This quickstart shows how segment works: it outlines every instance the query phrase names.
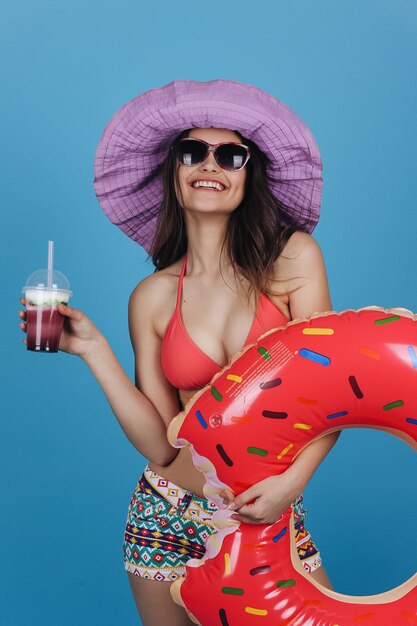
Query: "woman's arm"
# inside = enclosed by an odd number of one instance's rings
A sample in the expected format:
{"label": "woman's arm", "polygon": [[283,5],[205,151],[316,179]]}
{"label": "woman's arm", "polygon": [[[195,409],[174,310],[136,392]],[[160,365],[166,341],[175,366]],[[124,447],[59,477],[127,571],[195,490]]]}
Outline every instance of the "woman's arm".
{"label": "woman's arm", "polygon": [[[272,286],[272,291],[279,291],[281,301],[284,296],[292,319],[303,318],[315,313],[332,310],[324,261],[320,248],[313,238],[305,233],[296,232],[290,239],[276,263]],[[340,433],[331,433],[312,443],[305,448],[290,467],[280,476],[272,476],[256,484],[238,496],[229,504],[229,508],[239,512],[233,516],[238,520],[250,523],[273,523],[304,489],[314,472],[336,442]],[[254,500],[254,504],[247,504]]]}
{"label": "woman's arm", "polygon": [[[166,429],[172,420],[179,412],[180,408],[177,390],[168,381],[162,369],[161,362],[161,342],[174,309],[178,275],[173,282],[169,275],[159,272],[150,276],[140,283],[132,293],[129,303],[129,326],[131,341],[135,356],[135,378],[136,386],[158,410]],[[171,447],[174,456],[179,452]]]}
{"label": "woman's arm", "polygon": [[[125,373],[104,337],[102,336],[95,341],[84,360],[91,370],[105,394],[114,414],[127,437],[139,452],[159,465],[165,465],[172,461],[178,452],[171,447],[167,439],[165,422],[153,404],[131,381]],[[173,415],[177,414],[178,410],[173,410]]]}
{"label": "woman's arm", "polygon": [[[66,318],[60,345],[60,349],[79,356],[85,361],[103,390],[116,417],[129,440],[142,454],[159,465],[165,465],[171,462],[178,452],[167,441],[166,430],[167,424],[178,412],[178,402],[175,390],[169,385],[158,366],[160,340],[155,330],[153,321],[160,315],[161,299],[166,308],[164,297],[148,278],[133,291],[129,305],[129,321],[133,347],[136,357],[136,378],[145,380],[144,389],[134,385],[124,371],[105,338],[83,312],[68,306],[60,306],[60,311]],[[150,398],[147,394],[147,389],[152,391]]]}

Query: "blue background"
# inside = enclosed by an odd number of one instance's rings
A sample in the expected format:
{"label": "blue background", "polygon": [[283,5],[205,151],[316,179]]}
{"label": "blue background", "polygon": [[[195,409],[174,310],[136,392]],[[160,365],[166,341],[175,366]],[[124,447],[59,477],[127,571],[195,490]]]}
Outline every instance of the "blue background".
{"label": "blue background", "polygon": [[[416,209],[417,9],[414,0],[317,0],[205,3],[190,1],[87,0],[57,1],[3,0],[0,38],[1,80],[1,248],[3,297],[1,374],[2,388],[0,463],[2,514],[0,520],[0,625],[133,625],[138,623],[122,565],[121,542],[128,500],[144,462],[123,436],[95,380],[80,359],[66,355],[39,355],[25,352],[17,317],[19,291],[29,273],[46,264],[47,239],[56,240],[56,266],[70,278],[74,293],[73,304],[88,313],[108,338],[126,371],[133,372],[126,313],[129,294],[138,281],[152,270],[143,251],[108,221],[97,204],[92,187],[92,163],[96,144],[107,121],[116,109],[135,95],[176,78],[204,80],[221,77],[250,82],[270,92],[294,109],[313,130],[323,154],[325,185],[321,223],[315,232],[326,259],[335,310],[371,305],[402,306],[417,312],[416,259],[417,213]],[[402,582],[416,570],[416,455],[402,442],[384,433],[367,430],[346,431],[337,446],[320,467],[305,494],[310,528],[321,549],[336,590],[358,595],[379,592]]]}

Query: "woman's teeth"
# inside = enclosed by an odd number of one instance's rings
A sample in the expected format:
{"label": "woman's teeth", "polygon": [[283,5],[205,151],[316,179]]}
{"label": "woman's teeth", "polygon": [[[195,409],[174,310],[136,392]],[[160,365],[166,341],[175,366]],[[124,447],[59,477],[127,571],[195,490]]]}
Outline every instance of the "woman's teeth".
{"label": "woman's teeth", "polygon": [[192,183],[192,187],[195,188],[204,188],[215,189],[219,191],[223,191],[224,190],[224,186],[217,182],[211,181],[196,181]]}

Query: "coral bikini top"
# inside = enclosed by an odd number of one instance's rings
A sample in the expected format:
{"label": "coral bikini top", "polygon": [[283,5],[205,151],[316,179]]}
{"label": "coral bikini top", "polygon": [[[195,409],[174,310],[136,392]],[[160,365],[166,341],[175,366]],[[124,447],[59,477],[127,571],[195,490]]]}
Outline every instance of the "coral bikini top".
{"label": "coral bikini top", "polygon": [[[176,388],[182,390],[189,390],[200,389],[210,382],[211,378],[223,368],[194,343],[187,331],[182,321],[180,307],[181,303],[183,279],[186,268],[186,259],[185,257],[179,278],[177,296],[175,309],[168,325],[161,344],[161,363],[164,374],[170,383]],[[268,297],[261,293],[256,314],[243,347],[256,341],[260,335],[270,330],[287,324],[288,319]]]}

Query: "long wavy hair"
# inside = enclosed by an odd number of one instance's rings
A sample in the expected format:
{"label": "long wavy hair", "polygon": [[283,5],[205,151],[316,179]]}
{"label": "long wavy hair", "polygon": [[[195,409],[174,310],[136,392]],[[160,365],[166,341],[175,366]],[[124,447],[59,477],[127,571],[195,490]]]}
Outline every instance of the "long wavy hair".
{"label": "long wavy hair", "polygon": [[[268,158],[253,142],[237,133],[243,143],[249,147],[251,156],[246,166],[247,171],[245,193],[243,201],[231,214],[225,234],[222,251],[225,251],[236,275],[243,276],[256,292],[271,293],[271,281],[273,264],[280,255],[291,235],[297,230],[304,230],[304,225],[299,223],[284,223],[282,218],[283,206],[270,190],[268,171]],[[178,189],[178,170],[174,150],[170,149],[166,159],[159,171],[163,179],[163,198],[158,218],[157,228],[151,251],[151,257],[157,271],[168,267],[185,254],[188,246],[187,232],[182,208],[177,198],[176,185]],[[187,129],[177,137],[172,145],[189,133]],[[155,172],[153,177],[159,173]]]}

